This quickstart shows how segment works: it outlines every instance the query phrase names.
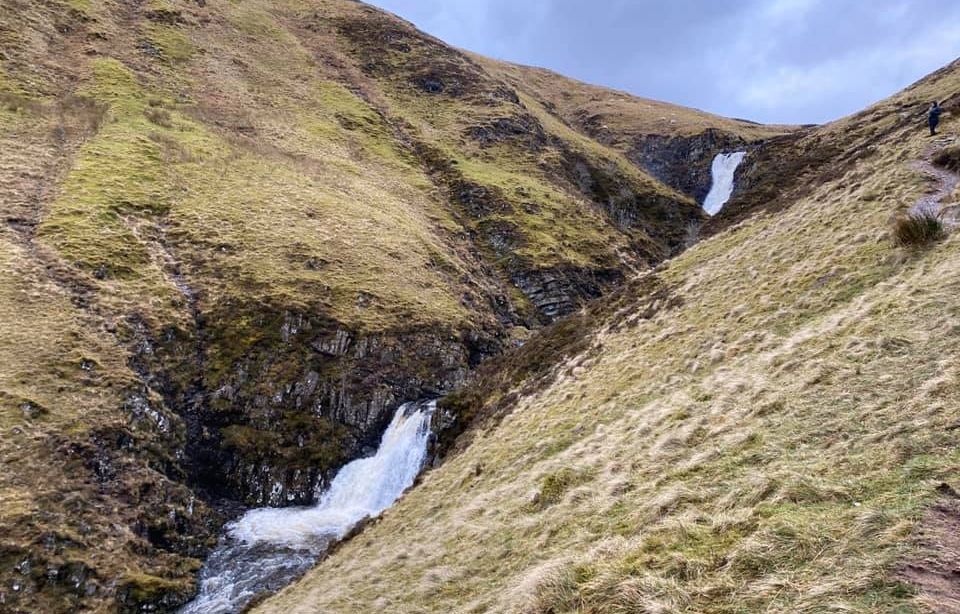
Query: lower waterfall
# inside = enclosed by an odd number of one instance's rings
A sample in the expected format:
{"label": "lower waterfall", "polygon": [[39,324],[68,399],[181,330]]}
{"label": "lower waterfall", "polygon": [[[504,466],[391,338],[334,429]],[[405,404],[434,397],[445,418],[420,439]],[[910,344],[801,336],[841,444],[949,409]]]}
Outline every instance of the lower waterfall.
{"label": "lower waterfall", "polygon": [[224,614],[238,612],[260,595],[278,590],[295,579],[316,563],[331,541],[342,537],[362,519],[377,515],[394,503],[406,489],[410,487],[424,465],[430,433],[429,424],[437,402],[406,403],[397,410],[384,434],[374,456],[355,460],[342,467],[315,506],[307,508],[261,508],[252,510],[226,527],[226,535],[209,557],[200,573],[200,587],[197,597],[180,610],[181,614]]}

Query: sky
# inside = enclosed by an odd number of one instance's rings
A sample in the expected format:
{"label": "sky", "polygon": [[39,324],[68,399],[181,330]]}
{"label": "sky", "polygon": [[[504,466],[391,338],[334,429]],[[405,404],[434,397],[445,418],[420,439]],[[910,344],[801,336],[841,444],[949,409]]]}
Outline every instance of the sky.
{"label": "sky", "polygon": [[769,123],[822,123],[859,110],[895,92],[960,56],[960,0],[369,0],[453,45],[503,60],[549,68],[570,77],[647,97],[690,106],[727,116]]}

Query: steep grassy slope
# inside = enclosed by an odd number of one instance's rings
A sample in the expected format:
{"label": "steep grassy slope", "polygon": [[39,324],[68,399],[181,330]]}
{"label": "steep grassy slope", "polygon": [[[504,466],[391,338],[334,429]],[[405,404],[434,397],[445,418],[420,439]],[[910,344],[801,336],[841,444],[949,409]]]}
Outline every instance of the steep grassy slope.
{"label": "steep grassy slope", "polygon": [[758,143],[795,132],[796,127],[760,125],[749,121],[724,118],[697,110],[636,97],[622,92],[584,83],[564,77],[548,70],[493,61],[477,56],[477,61],[583,134],[623,154],[632,162],[672,187],[702,202],[711,184],[710,166],[716,154],[741,149],[752,149]]}
{"label": "steep grassy slope", "polygon": [[17,611],[173,607],[192,590],[193,574],[220,521],[204,502],[308,504],[336,468],[374,441],[399,402],[451,391],[478,362],[682,248],[687,227],[705,219],[694,199],[646,173],[618,149],[598,141],[492,68],[371,7],[345,0],[0,0],[0,314],[0,606]]}
{"label": "steep grassy slope", "polygon": [[719,130],[749,141],[769,138],[788,131],[791,127],[762,125],[749,121],[722,117],[694,109],[638,97],[619,91],[574,80],[545,69],[501,62],[478,56],[472,56],[488,69],[552,108],[565,121],[597,136],[605,134],[610,138],[606,141],[622,150],[628,150],[632,139],[646,135],[657,135],[674,138],[696,136],[709,129]]}
{"label": "steep grassy slope", "polygon": [[[261,612],[890,612],[941,611],[950,603],[927,593],[905,562],[926,559],[917,536],[926,507],[958,486],[960,459],[960,302],[960,239],[955,235],[917,250],[895,248],[888,229],[893,215],[906,211],[930,187],[911,163],[957,141],[957,120],[949,119],[939,140],[927,138],[921,112],[927,102],[960,94],[960,64],[956,63],[862,114],[803,135],[832,145],[773,209],[754,208],[754,214],[625,287],[613,303],[586,312],[595,321],[592,332],[560,327],[553,348],[574,350],[539,387],[522,381],[531,374],[508,359],[499,381],[516,383],[515,400],[479,381],[459,396],[458,403],[487,402],[464,444],[389,511],[298,583],[261,606]],[[929,577],[949,587],[952,569],[932,565]],[[954,518],[925,535],[949,535],[960,523]]]}
{"label": "steep grassy slope", "polygon": [[[3,569],[0,609],[17,612],[21,605],[34,611],[74,611],[82,602],[95,602],[107,593],[124,602],[185,598],[192,591],[192,575],[218,524],[208,509],[182,482],[185,475],[177,451],[184,446],[185,425],[129,366],[130,354],[118,340],[117,322],[100,308],[90,287],[77,272],[32,238],[37,218],[36,202],[45,197],[46,184],[63,171],[58,162],[91,127],[96,111],[81,104],[48,117],[42,107],[0,108],[0,145],[5,153],[0,169],[5,221],[0,233],[0,425],[0,565]],[[59,137],[54,144],[46,141],[56,128]]]}

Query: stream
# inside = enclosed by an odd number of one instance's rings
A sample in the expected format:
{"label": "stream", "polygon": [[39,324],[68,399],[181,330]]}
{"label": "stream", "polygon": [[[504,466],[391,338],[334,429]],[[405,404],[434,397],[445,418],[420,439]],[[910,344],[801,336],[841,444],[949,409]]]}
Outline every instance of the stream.
{"label": "stream", "polygon": [[422,401],[402,405],[396,412],[382,437],[375,455],[355,460],[342,467],[315,506],[302,508],[259,508],[250,511],[225,527],[225,534],[200,571],[198,596],[180,610],[180,614],[230,614],[238,612],[260,595],[277,591],[299,577],[317,562],[332,541],[343,537],[362,519],[378,515],[393,504],[414,481],[425,463],[430,435],[430,422],[437,401]]}

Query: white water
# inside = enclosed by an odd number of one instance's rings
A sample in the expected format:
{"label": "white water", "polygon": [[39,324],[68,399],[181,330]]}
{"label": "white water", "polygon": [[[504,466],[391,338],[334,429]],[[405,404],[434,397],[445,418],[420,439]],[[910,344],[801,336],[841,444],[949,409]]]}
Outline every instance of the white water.
{"label": "white water", "polygon": [[706,212],[711,215],[718,213],[730,198],[734,188],[734,175],[737,168],[744,159],[746,152],[735,152],[733,153],[722,153],[715,156],[711,166],[712,182],[711,188],[704,202],[703,207]]}
{"label": "white water", "polygon": [[249,544],[265,542],[292,547],[308,545],[317,538],[331,536],[342,537],[352,526],[367,516],[375,516],[391,505],[413,482],[421,469],[426,456],[430,416],[435,403],[431,403],[428,409],[419,409],[407,416],[408,405],[404,405],[397,411],[385,432],[375,456],[353,461],[342,468],[315,507],[303,509],[277,508],[264,508],[250,511],[229,527],[229,536]]}
{"label": "white water", "polygon": [[252,510],[227,527],[227,537],[209,558],[200,576],[201,587],[197,598],[182,609],[181,614],[223,614],[239,611],[258,594],[277,590],[308,569],[332,540],[343,537],[356,523],[369,516],[376,516],[395,502],[404,491],[412,485],[426,460],[430,420],[437,402],[408,403],[398,409],[382,437],[379,448],[374,456],[353,461],[340,470],[316,506],[308,508],[263,508]]}

